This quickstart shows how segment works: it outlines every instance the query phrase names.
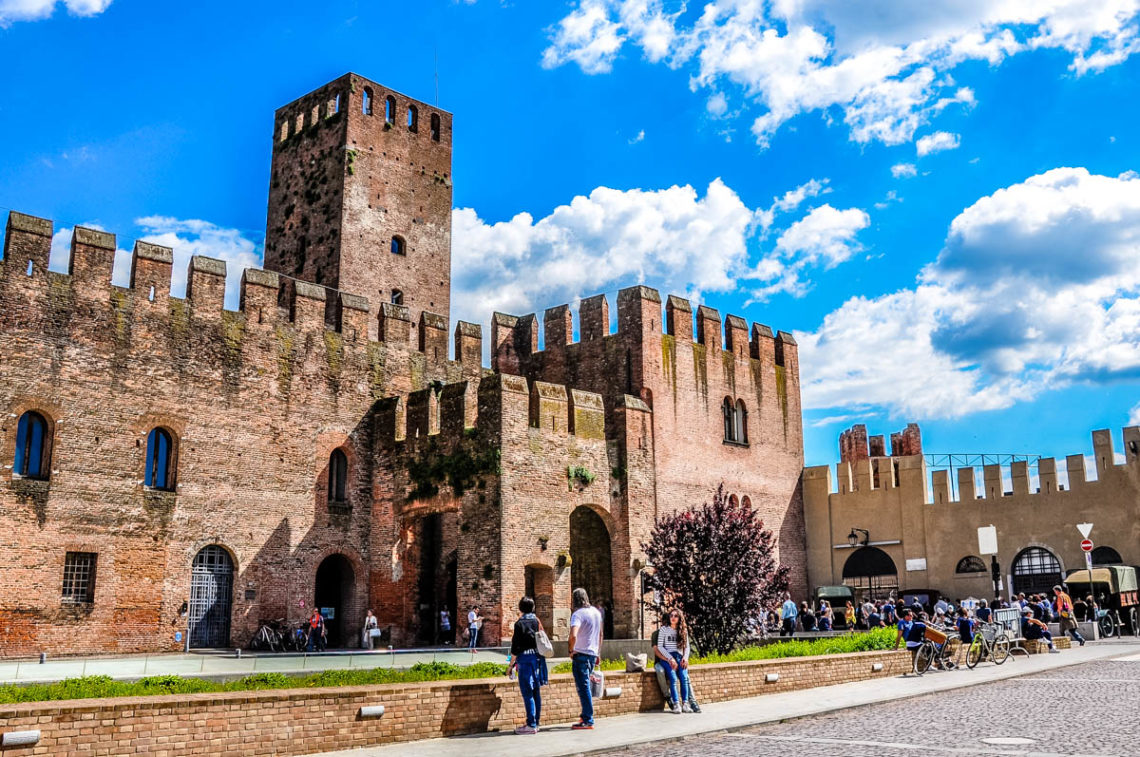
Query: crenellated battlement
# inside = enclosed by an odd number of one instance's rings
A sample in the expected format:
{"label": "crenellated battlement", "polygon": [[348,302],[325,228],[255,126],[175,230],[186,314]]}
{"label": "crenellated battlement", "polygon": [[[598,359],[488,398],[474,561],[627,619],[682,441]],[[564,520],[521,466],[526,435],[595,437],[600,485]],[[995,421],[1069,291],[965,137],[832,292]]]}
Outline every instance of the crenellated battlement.
{"label": "crenellated battlement", "polygon": [[[371,343],[421,353],[433,364],[449,363],[447,324],[445,317],[424,310],[414,324],[406,307],[383,302],[374,312],[368,298],[259,269],[243,270],[238,311],[224,310],[227,269],[225,261],[194,255],[188,263],[185,298],[172,297],[173,249],[141,240],[134,243],[128,287],[120,288],[110,282],[118,240],[112,233],[76,226],[65,274],[48,271],[53,222],[13,211],[8,216],[2,265],[4,282],[22,288],[26,307],[33,308],[62,291],[71,290],[76,298],[106,303],[119,314],[130,313],[136,318],[152,318],[183,311],[205,328],[221,328],[224,320],[230,325],[226,332],[233,348],[233,339],[257,330],[287,329],[298,334],[337,334],[344,346],[366,351]],[[481,372],[482,333],[479,325],[459,321],[454,332],[456,361],[474,376]]]}
{"label": "crenellated battlement", "polygon": [[[738,316],[728,315],[722,318],[717,310],[703,305],[698,308],[694,319],[693,307],[687,299],[669,295],[662,314],[661,297],[656,290],[642,285],[620,290],[618,297],[617,331],[611,332],[609,322],[609,302],[603,293],[583,299],[579,306],[579,342],[573,340],[573,314],[569,304],[556,305],[544,311],[541,326],[536,314],[518,316],[495,312],[492,321],[492,369],[509,373],[525,372],[526,366],[535,357],[614,337],[641,342],[646,338],[669,337],[677,347],[684,344],[695,344],[705,347],[704,358],[724,353],[741,362],[753,359],[784,368],[794,367],[798,377],[798,346],[790,333],[782,331],[774,333],[767,325],[752,323],[750,334],[747,322]],[[537,348],[541,340],[544,349]]]}

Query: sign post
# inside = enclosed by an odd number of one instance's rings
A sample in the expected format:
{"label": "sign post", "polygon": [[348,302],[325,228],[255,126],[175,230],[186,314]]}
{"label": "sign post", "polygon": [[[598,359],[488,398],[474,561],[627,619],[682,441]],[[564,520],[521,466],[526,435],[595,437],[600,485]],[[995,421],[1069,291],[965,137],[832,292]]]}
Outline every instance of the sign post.
{"label": "sign post", "polygon": [[[1093,600],[1094,608],[1096,604],[1095,591],[1093,587],[1093,566],[1091,554],[1094,547],[1093,542],[1088,538],[1093,526],[1092,522],[1077,524],[1077,528],[1083,538],[1080,544],[1081,548],[1084,553],[1089,577],[1089,590]],[[1098,627],[1096,610],[1091,607],[1089,611],[1093,623],[1094,633],[1094,638],[1097,638]]]}
{"label": "sign post", "polygon": [[978,527],[978,535],[979,555],[991,555],[991,575],[994,587],[994,598],[996,602],[999,597],[1001,589],[1001,571],[997,556],[998,552],[996,526]]}

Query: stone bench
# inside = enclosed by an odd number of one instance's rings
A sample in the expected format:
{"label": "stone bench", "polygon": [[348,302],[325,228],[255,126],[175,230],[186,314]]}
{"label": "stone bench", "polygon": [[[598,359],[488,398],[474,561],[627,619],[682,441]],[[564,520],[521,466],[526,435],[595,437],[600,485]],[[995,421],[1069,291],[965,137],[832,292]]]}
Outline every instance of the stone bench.
{"label": "stone bench", "polygon": [[[1047,643],[1043,640],[1027,640],[1021,639],[1020,644],[1025,650],[1027,654],[1036,654],[1047,653],[1049,648]],[[1071,648],[1071,641],[1069,637],[1053,637],[1054,647],[1059,650]]]}

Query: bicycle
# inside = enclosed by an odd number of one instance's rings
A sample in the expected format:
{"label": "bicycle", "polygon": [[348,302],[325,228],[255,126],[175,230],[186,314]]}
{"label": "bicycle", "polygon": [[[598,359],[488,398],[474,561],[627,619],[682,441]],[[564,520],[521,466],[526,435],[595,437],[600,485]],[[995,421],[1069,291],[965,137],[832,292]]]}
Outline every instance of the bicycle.
{"label": "bicycle", "polygon": [[249,648],[256,651],[264,649],[273,652],[277,652],[279,647],[283,649],[284,645],[284,634],[279,630],[284,621],[279,620],[262,624],[249,643]]}
{"label": "bicycle", "polygon": [[966,658],[967,668],[972,669],[976,667],[978,663],[985,659],[991,659],[997,666],[1002,664],[1010,657],[1011,642],[1007,631],[992,623],[986,623],[975,635],[967,651]]}
{"label": "bicycle", "polygon": [[928,671],[936,662],[942,670],[952,670],[958,667],[957,659],[960,653],[961,641],[959,634],[955,631],[943,631],[928,627],[923,641],[920,645],[914,657],[913,668],[916,675],[921,675]]}

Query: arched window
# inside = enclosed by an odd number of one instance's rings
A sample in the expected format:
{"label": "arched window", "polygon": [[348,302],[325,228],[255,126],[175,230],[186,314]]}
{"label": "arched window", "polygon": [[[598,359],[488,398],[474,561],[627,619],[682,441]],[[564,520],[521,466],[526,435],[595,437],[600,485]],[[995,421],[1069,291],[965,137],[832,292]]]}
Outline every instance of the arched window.
{"label": "arched window", "polygon": [[407,112],[407,126],[410,131],[418,131],[418,109],[413,105],[409,105]]}
{"label": "arched window", "polygon": [[980,557],[969,555],[960,560],[957,564],[955,570],[956,574],[961,574],[986,573],[986,566]]}
{"label": "arched window", "polygon": [[742,499],[742,505],[746,508],[751,508],[752,504],[749,496],[745,495]]}
{"label": "arched window", "polygon": [[724,441],[735,441],[735,432],[734,407],[731,399],[726,397],[722,404],[722,409],[724,424]]}
{"label": "arched window", "polygon": [[385,115],[386,121],[390,124],[394,124],[395,119],[396,105],[395,97],[387,96],[385,102]]}
{"label": "arched window", "polygon": [[735,430],[735,440],[741,443],[747,443],[747,413],[744,402],[741,398],[736,401],[734,422]]}
{"label": "arched window", "polygon": [[441,133],[441,122],[439,114],[432,113],[430,120],[430,125],[431,139],[434,141],[439,142]]}
{"label": "arched window", "polygon": [[1091,554],[1091,558],[1094,565],[1110,565],[1123,564],[1122,556],[1114,548],[1106,546],[1100,546],[1093,549]]}
{"label": "arched window", "polygon": [[337,504],[342,504],[347,501],[346,494],[347,472],[348,462],[345,454],[341,449],[336,449],[330,454],[328,470],[328,500],[330,505]]}
{"label": "arched window", "polygon": [[393,289],[391,296],[391,304],[398,305],[403,305],[404,301],[404,295],[402,290],[397,289]]}
{"label": "arched window", "polygon": [[394,235],[391,240],[391,254],[406,255],[406,246],[405,241],[400,235]]}
{"label": "arched window", "polygon": [[1031,547],[1021,551],[1015,558],[1012,568],[1013,579],[1012,592],[1017,593],[1051,593],[1052,586],[1062,583],[1061,566],[1055,555],[1047,549],[1039,547]]}
{"label": "arched window", "polygon": [[739,500],[736,494],[731,494],[729,497],[729,504],[733,507],[739,506]]}
{"label": "arched window", "polygon": [[146,466],[144,481],[145,487],[161,490],[174,491],[174,440],[170,432],[162,428],[154,428],[147,437]]}
{"label": "arched window", "polygon": [[362,114],[369,116],[373,115],[372,107],[373,95],[371,88],[365,87],[363,91],[362,100]]}
{"label": "arched window", "polygon": [[13,469],[15,474],[28,478],[45,479],[49,477],[48,453],[49,449],[48,425],[45,417],[35,411],[30,411],[23,414],[18,420],[15,456]]}

